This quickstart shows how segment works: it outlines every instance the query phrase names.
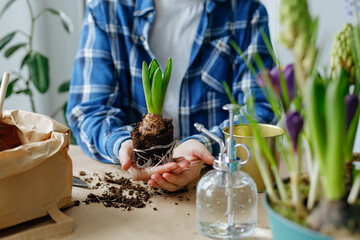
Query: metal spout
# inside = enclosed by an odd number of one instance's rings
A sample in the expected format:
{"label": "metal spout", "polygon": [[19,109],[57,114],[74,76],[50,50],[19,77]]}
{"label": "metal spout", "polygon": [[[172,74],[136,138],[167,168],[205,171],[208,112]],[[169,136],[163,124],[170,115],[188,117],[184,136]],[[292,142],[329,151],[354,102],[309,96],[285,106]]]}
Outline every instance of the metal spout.
{"label": "metal spout", "polygon": [[218,137],[205,128],[202,124],[196,123],[194,125],[197,130],[197,131],[202,132],[218,143],[220,146],[220,156],[223,157],[225,153],[225,145],[223,141]]}

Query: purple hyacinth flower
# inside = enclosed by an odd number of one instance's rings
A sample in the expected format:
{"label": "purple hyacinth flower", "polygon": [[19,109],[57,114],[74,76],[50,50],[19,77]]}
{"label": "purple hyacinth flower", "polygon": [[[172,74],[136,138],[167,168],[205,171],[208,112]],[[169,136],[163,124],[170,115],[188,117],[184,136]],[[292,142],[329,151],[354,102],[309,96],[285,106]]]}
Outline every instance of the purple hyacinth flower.
{"label": "purple hyacinth flower", "polygon": [[295,85],[294,70],[294,66],[293,64],[289,64],[284,68],[283,73],[285,81],[287,88],[289,99],[289,101],[292,101],[295,97]]}
{"label": "purple hyacinth flower", "polygon": [[353,94],[350,94],[345,97],[345,104],[346,124],[346,128],[347,130],[350,126],[351,122],[353,119],[359,104],[359,100],[357,96]]}
{"label": "purple hyacinth flower", "polygon": [[259,86],[264,87],[268,86],[267,85],[267,80],[266,78],[268,77],[270,82],[277,94],[279,90],[279,71],[277,67],[274,68],[270,70],[267,69],[263,70],[259,76],[258,81]]}
{"label": "purple hyacinth flower", "polygon": [[294,151],[297,152],[297,149],[299,136],[303,128],[304,122],[303,118],[301,116],[298,112],[292,112],[286,115],[286,127],[288,132],[290,136],[291,141],[293,146]]}
{"label": "purple hyacinth flower", "polygon": [[276,67],[274,67],[270,72],[270,77],[272,85],[276,94],[277,95],[281,97],[282,95],[281,87],[280,76],[280,69]]}
{"label": "purple hyacinth flower", "polygon": [[280,88],[280,71],[278,67],[274,67],[270,72],[270,78],[271,76],[272,84],[273,86],[278,88],[279,86]]}
{"label": "purple hyacinth flower", "polygon": [[[280,89],[281,91],[280,84],[280,76],[279,69],[276,67],[274,67],[274,68],[270,70],[266,69],[262,71],[257,80],[258,84],[262,87],[268,87],[267,82],[269,80],[274,91],[277,96],[280,94]],[[268,77],[270,79],[265,79]]]}
{"label": "purple hyacinth flower", "polygon": [[[274,94],[277,96],[284,102],[283,92],[282,90],[280,78],[280,69],[277,67],[275,67],[270,71],[267,69],[262,72],[259,76],[258,81],[259,86],[264,87],[266,86],[266,73],[268,76],[271,84],[274,91]],[[293,64],[288,64],[290,65],[286,65],[283,71],[283,75],[285,83],[289,98],[289,102],[295,98],[295,83],[294,72],[294,68]]]}

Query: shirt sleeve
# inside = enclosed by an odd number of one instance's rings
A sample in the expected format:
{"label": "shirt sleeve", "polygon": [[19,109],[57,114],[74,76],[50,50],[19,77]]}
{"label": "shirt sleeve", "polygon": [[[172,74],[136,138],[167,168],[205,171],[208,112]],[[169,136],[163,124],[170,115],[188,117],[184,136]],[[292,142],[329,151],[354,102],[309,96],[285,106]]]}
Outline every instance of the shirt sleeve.
{"label": "shirt sleeve", "polygon": [[94,18],[100,14],[94,14],[92,10],[87,8],[85,15],[78,52],[75,59],[72,79],[70,87],[69,98],[66,115],[70,127],[80,147],[90,156],[103,162],[119,164],[118,155],[119,149],[122,142],[130,138],[131,126],[125,124],[125,114],[121,107],[121,94],[119,90],[119,82],[117,79],[111,53],[109,39],[101,20]]}
{"label": "shirt sleeve", "polygon": [[[247,123],[244,113],[250,114],[246,106],[248,99],[253,98],[255,105],[255,116],[251,116],[261,123],[265,123],[276,124],[277,120],[272,110],[271,106],[268,102],[263,92],[263,89],[259,87],[254,76],[246,65],[241,56],[237,54],[234,64],[234,69],[232,83],[232,93],[235,99],[241,107],[240,111],[234,116],[234,123]],[[261,4],[257,3],[253,2],[256,8],[253,6],[249,9],[256,9],[249,16],[248,26],[244,34],[240,36],[235,35],[234,42],[237,44],[251,64],[257,69],[254,60],[255,55],[258,54],[266,68],[272,68],[274,63],[261,33],[262,30],[269,38],[268,17],[265,7]],[[196,139],[203,143],[213,155],[217,155],[219,152],[219,144],[213,140],[208,138],[205,134],[202,133],[193,135],[184,139],[183,142],[190,139]],[[209,129],[215,135],[224,140],[223,128],[229,125],[229,120],[227,119],[220,124]]]}

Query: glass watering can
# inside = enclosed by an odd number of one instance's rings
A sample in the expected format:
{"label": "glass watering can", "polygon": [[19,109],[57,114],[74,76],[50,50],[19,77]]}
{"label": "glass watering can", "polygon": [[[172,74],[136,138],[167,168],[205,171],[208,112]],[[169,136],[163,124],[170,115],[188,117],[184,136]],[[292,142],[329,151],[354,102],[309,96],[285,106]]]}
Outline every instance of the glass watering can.
{"label": "glass watering can", "polygon": [[[212,238],[223,239],[238,239],[248,237],[254,233],[257,223],[257,188],[253,179],[246,173],[240,170],[242,165],[246,163],[251,157],[249,148],[243,144],[236,144],[234,136],[234,122],[233,117],[234,111],[240,107],[234,104],[228,104],[223,106],[224,109],[229,111],[229,127],[230,129],[229,136],[226,140],[226,144],[219,138],[205,128],[202,124],[195,123],[195,126],[198,131],[202,132],[220,144],[220,154],[214,161],[213,167],[214,169],[205,174],[200,180],[197,186],[196,202],[197,210],[197,228],[202,234]],[[236,157],[236,147],[241,147],[245,149],[247,153],[247,160],[242,160]]]}

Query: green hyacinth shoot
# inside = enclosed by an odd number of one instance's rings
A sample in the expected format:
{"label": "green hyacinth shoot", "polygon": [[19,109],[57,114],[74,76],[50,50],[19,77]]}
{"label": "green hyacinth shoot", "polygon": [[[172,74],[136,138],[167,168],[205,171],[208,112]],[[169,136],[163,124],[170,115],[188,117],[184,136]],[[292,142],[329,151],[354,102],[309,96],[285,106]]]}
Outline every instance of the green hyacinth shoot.
{"label": "green hyacinth shoot", "polygon": [[153,113],[161,115],[168,85],[170,80],[172,68],[172,58],[168,58],[164,73],[163,75],[158,62],[155,58],[151,62],[149,67],[145,61],[143,62],[142,73],[142,78],[145,97],[148,113]]}

